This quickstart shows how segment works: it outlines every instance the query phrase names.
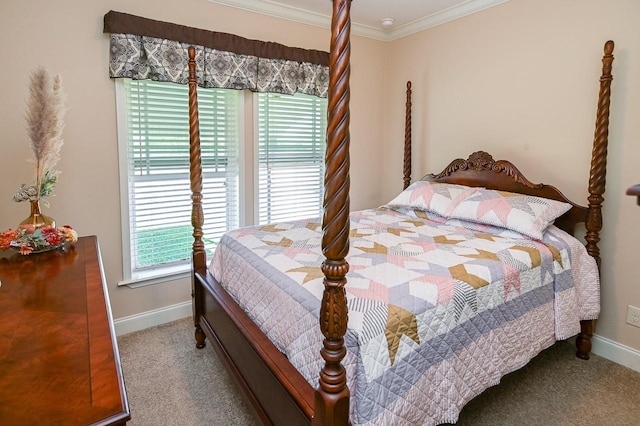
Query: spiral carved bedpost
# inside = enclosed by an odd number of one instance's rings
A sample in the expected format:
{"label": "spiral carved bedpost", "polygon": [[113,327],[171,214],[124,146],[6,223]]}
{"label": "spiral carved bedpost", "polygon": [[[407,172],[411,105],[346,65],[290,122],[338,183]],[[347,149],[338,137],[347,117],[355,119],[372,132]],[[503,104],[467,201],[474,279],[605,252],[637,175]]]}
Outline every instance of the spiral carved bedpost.
{"label": "spiral carved bedpost", "polygon": [[[194,242],[193,247],[192,264],[194,271],[204,272],[206,268],[206,255],[202,238],[204,218],[202,204],[202,180],[201,157],[198,110],[197,109],[197,86],[195,53],[195,49],[192,45],[188,50],[189,62],[188,60],[189,74],[189,78],[188,82],[189,90],[189,116],[190,138],[190,182],[192,205],[191,223],[192,222]],[[193,308],[194,314],[196,346],[200,348],[204,347],[205,336],[197,322],[199,307],[194,303]],[[192,282],[192,292],[197,287]],[[192,274],[192,280],[196,278]]]}
{"label": "spiral carved bedpost", "polygon": [[195,53],[195,47],[188,47],[189,60],[188,64],[189,68],[189,112],[190,134],[190,184],[192,195],[192,211],[191,220],[193,228],[193,235],[194,239],[193,248],[193,266],[196,271],[203,271],[206,267],[206,257],[203,239],[203,228],[202,189],[201,152],[200,146],[199,125],[199,120],[197,108],[197,87]]}
{"label": "spiral carved bedpost", "polygon": [[[602,204],[604,199],[608,141],[608,133],[612,74],[612,69],[614,42],[610,40],[605,43],[604,50],[602,74],[600,78],[600,87],[593,147],[589,183],[589,202],[586,226],[586,247],[589,254],[594,257],[600,269],[600,251],[597,244],[600,240],[599,232],[602,228]],[[581,331],[576,340],[577,356],[583,359],[589,359],[589,354],[591,350],[591,340],[595,327],[595,320],[581,321]]]}
{"label": "spiral carved bedpost", "polygon": [[412,93],[412,84],[409,80],[406,85],[406,102],[405,125],[404,157],[403,178],[403,189],[406,189],[410,185],[411,177],[411,164],[412,160],[411,155],[411,142],[412,138],[411,127],[411,117],[412,103],[411,99]]}
{"label": "spiral carved bedpost", "polygon": [[350,70],[350,12],[351,0],[333,0],[333,6],[331,44],[329,64],[330,71],[328,108],[329,114],[328,119],[325,182],[322,249],[326,258],[322,265],[322,270],[325,276],[323,296],[320,313],[320,327],[324,337],[321,353],[325,363],[320,373],[319,385],[316,389],[313,425],[348,425],[350,391],[347,386],[346,372],[341,362],[346,353],[344,338],[347,328],[347,310],[346,293],[344,287],[349,266],[345,258],[349,249],[349,189],[350,185],[349,172],[349,146],[350,138],[349,129],[350,115],[349,110],[350,90],[349,86]]}

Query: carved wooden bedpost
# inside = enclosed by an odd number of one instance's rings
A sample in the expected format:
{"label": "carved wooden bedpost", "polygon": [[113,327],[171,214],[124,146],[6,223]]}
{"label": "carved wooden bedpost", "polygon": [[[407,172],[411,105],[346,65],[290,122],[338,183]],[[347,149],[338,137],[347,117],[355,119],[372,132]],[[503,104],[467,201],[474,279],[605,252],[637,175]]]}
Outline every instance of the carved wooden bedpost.
{"label": "carved wooden bedpost", "polygon": [[409,80],[406,85],[406,102],[405,125],[404,157],[403,180],[403,189],[406,189],[410,185],[411,177],[411,164],[412,160],[411,155],[411,141],[412,137],[411,128],[411,114],[412,104],[411,100],[412,90],[412,84]]}
{"label": "carved wooden bedpost", "polygon": [[[194,241],[193,246],[192,265],[194,271],[203,272],[206,270],[206,253],[204,248],[203,235],[203,226],[204,220],[202,204],[202,181],[201,154],[199,130],[199,122],[197,106],[197,86],[195,52],[195,48],[191,45],[188,49],[189,62],[188,60],[189,74],[189,112],[190,134],[190,184],[192,195],[192,211],[191,220],[193,228],[193,233]],[[196,341],[196,346],[200,348],[204,347],[205,336],[197,323],[196,325],[195,335]],[[197,317],[196,313],[199,309],[195,302],[193,306],[194,314],[194,321]],[[192,292],[196,287],[192,283]],[[192,280],[195,279],[192,273]]]}
{"label": "carved wooden bedpost", "polygon": [[[589,254],[594,257],[600,269],[600,251],[597,244],[600,240],[599,232],[602,228],[602,204],[604,200],[607,152],[608,144],[608,133],[612,74],[612,69],[614,42],[610,40],[605,43],[604,50],[602,74],[600,80],[600,86],[594,139],[589,182],[589,202],[586,226],[586,247]],[[595,320],[581,321],[581,332],[576,339],[577,356],[583,359],[589,359],[589,353],[591,349],[591,340],[595,326]]]}
{"label": "carved wooden bedpost", "polygon": [[350,138],[349,129],[350,115],[349,110],[350,90],[349,86],[350,72],[350,12],[351,0],[333,0],[333,10],[331,30],[330,71],[328,106],[329,115],[328,119],[325,182],[322,249],[326,259],[321,266],[325,276],[323,296],[320,313],[320,327],[325,337],[321,354],[325,363],[320,373],[319,384],[315,392],[315,405],[312,425],[348,425],[350,393],[346,381],[346,372],[341,362],[346,353],[344,338],[347,328],[347,311],[346,294],[344,287],[349,266],[345,259],[349,249],[349,189],[350,185],[349,172],[349,146]]}
{"label": "carved wooden bedpost", "polygon": [[206,255],[202,238],[204,233],[202,229],[204,222],[202,204],[202,183],[201,154],[199,130],[199,120],[197,108],[197,86],[195,52],[195,48],[192,46],[188,48],[189,60],[188,64],[189,68],[189,83],[190,147],[190,185],[192,193],[192,213],[191,220],[193,228],[193,235],[194,239],[193,248],[193,266],[196,271],[204,271],[206,268]]}

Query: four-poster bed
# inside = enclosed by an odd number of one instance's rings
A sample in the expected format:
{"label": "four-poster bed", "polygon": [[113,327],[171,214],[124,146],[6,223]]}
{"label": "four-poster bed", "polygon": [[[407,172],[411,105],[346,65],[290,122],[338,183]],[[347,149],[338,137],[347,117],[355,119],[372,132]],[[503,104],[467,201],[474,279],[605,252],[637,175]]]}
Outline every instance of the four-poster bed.
{"label": "four-poster bed", "polygon": [[[316,304],[300,308],[289,304],[283,309],[288,315],[274,318],[261,317],[261,313],[248,313],[239,305],[244,296],[236,293],[232,297],[229,287],[255,284],[266,292],[258,304],[269,304],[289,284],[275,283],[273,291],[262,282],[263,275],[280,276],[270,265],[254,264],[251,269],[269,271],[262,275],[246,272],[246,283],[220,277],[236,273],[235,263],[226,263],[232,259],[265,257],[274,244],[272,229],[241,230],[225,240],[225,245],[239,246],[238,241],[249,241],[261,251],[257,256],[241,247],[237,253],[216,251],[210,270],[208,266],[203,242],[202,171],[200,161],[198,104],[197,104],[194,49],[190,49],[189,107],[194,244],[193,246],[193,300],[197,347],[202,348],[207,337],[238,383],[259,420],[266,424],[288,424],[344,425],[421,418],[425,424],[455,419],[461,406],[438,408],[432,418],[414,417],[423,415],[406,412],[406,406],[392,401],[392,408],[377,406],[365,387],[385,376],[378,364],[370,365],[358,357],[357,351],[367,351],[353,342],[363,340],[363,335],[374,334],[356,306],[348,320],[360,325],[362,333],[356,337],[347,327],[347,275],[350,269],[346,259],[348,254],[353,258],[352,269],[359,271],[368,260],[359,257],[360,252],[380,250],[379,239],[357,247],[356,253],[349,254],[349,239],[367,239],[361,236],[380,226],[369,226],[367,223],[378,220],[372,211],[349,214],[349,78],[350,78],[350,0],[334,0],[330,51],[329,120],[327,130],[325,200],[321,234],[311,234],[311,239],[320,240],[324,259],[320,268],[323,276],[314,273],[304,261],[296,271],[305,270],[304,283],[318,298],[306,296],[302,304]],[[392,238],[415,233],[408,223],[419,229],[429,219],[447,226],[445,215],[457,211],[452,204],[443,216],[427,210],[409,208],[398,200],[403,197],[413,203],[418,191],[432,191],[431,196],[441,190],[432,188],[445,188],[450,197],[471,200],[478,196],[478,188],[486,191],[499,190],[543,198],[542,204],[561,205],[566,207],[555,221],[557,227],[572,233],[578,223],[586,223],[586,252],[597,261],[593,262],[595,275],[600,261],[598,242],[602,225],[601,208],[605,184],[610,86],[613,42],[606,43],[589,180],[588,208],[572,203],[553,186],[530,183],[510,161],[494,161],[489,154],[479,151],[466,160],[456,159],[439,174],[426,176],[424,181],[410,186],[410,83],[407,85],[407,118],[405,136],[404,193],[383,209],[386,223],[397,225]],[[520,367],[539,351],[550,344],[550,339],[577,333],[577,356],[588,360],[598,306],[576,305],[573,320],[579,329],[560,333],[552,318],[539,334],[548,333],[535,346],[526,334],[506,343],[514,357],[526,354],[516,361],[499,361],[505,363],[486,379],[486,383],[477,383],[470,390],[460,390],[462,404],[500,380],[500,375]],[[551,234],[556,241],[565,239],[557,228],[545,233],[543,237],[506,242],[504,235],[487,237],[490,226],[485,224],[467,232],[470,238],[498,240],[510,248],[528,253],[532,260],[549,247],[551,267],[543,275],[558,274],[563,277],[570,272],[568,269],[558,270],[558,264],[573,263],[578,257],[572,253],[562,257],[561,250],[552,248],[545,234]],[[299,361],[298,353],[286,352],[281,341],[273,342],[273,329],[263,329],[269,321],[286,329],[274,333],[284,335],[295,326],[286,322],[320,322],[320,333],[314,329],[311,337],[297,344],[311,347],[312,353],[321,352],[322,359],[304,360],[303,371],[322,365],[317,381],[300,372],[292,363]],[[413,356],[408,351],[415,346],[412,342],[426,341],[425,335],[431,332],[417,331],[425,320],[415,320],[401,330],[403,335],[390,337],[387,329],[382,349],[386,351],[388,342],[388,359],[383,361],[405,371],[414,364],[401,364]],[[545,321],[539,318],[553,312],[554,299],[545,300],[520,316],[488,303],[511,322]],[[450,359],[456,351],[467,351],[468,348],[460,343],[458,348],[433,349],[427,356],[440,357],[432,362],[444,381],[452,379],[445,374],[456,365]],[[407,401],[420,401],[423,406],[438,405],[428,387],[416,392],[404,382],[398,385]],[[476,244],[477,239],[465,240],[467,235],[461,226],[436,238],[453,247],[455,241]],[[480,349],[504,337],[497,325],[485,334],[473,338],[483,343],[471,342]],[[466,303],[457,306],[455,322],[469,315],[468,323],[481,316],[472,317],[469,310],[478,311],[481,302],[474,300],[470,308]],[[562,289],[554,289],[558,284],[548,283],[529,292],[529,294],[548,290],[565,303],[564,291],[574,285],[565,282]],[[525,279],[510,294],[500,289],[499,297],[516,305],[520,299],[513,294],[525,292]],[[309,239],[296,239],[298,234],[288,233],[287,246],[306,249],[311,244]],[[317,231],[320,226],[310,221],[295,222],[288,230]],[[444,334],[464,333],[457,337],[475,334],[455,325]],[[597,300],[597,277],[591,293],[582,296]],[[363,406],[356,409],[349,406],[352,396]],[[491,285],[478,284],[476,290],[488,292]],[[405,310],[389,304],[385,309],[396,310],[403,315]],[[481,196],[502,197],[504,194],[483,192]],[[485,364],[468,369],[474,373],[485,369]],[[357,370],[366,372],[356,379],[350,375]],[[412,383],[425,382],[421,375],[411,379]],[[503,255],[503,250],[487,256],[494,259]],[[410,247],[420,246],[421,240],[411,240]],[[386,415],[386,411],[395,409],[402,413]],[[481,246],[484,254],[492,249]],[[297,336],[284,336],[294,342]],[[451,304],[458,295],[450,295]],[[310,383],[320,383],[315,390]],[[368,412],[378,413],[367,418]],[[413,253],[419,257],[425,253]],[[407,273],[394,269],[399,274]]]}

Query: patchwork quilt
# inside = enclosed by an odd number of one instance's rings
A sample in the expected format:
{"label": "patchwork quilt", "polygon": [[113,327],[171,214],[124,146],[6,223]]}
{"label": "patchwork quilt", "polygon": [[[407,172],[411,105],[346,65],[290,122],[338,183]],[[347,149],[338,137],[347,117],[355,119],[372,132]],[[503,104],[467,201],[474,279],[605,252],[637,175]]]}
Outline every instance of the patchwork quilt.
{"label": "patchwork quilt", "polygon": [[[384,207],[351,213],[350,248],[346,290],[349,310],[349,326],[345,339],[348,351],[344,361],[351,393],[351,420],[354,425],[377,424],[436,424],[456,421],[463,406],[485,389],[498,383],[502,376],[523,366],[535,355],[558,339],[565,339],[580,332],[579,320],[597,318],[599,311],[599,286],[597,266],[579,241],[552,225],[540,241],[499,228],[448,220],[437,215],[410,208]],[[320,223],[305,220],[238,229],[225,234],[215,252],[210,266],[211,272],[314,388],[323,363],[319,353],[323,337],[319,329],[318,320],[323,285]]]}

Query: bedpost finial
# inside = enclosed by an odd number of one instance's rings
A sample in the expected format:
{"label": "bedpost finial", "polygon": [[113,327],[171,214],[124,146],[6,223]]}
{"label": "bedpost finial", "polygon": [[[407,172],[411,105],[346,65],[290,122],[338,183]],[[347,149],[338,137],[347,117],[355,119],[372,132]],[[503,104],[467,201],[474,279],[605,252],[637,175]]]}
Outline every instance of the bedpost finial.
{"label": "bedpost finial", "polygon": [[411,81],[407,81],[407,82],[406,86],[409,91],[412,87],[412,83]]}
{"label": "bedpost finial", "polygon": [[194,46],[189,46],[188,49],[188,55],[189,59],[195,59],[195,53],[196,51]]}
{"label": "bedpost finial", "polygon": [[614,47],[614,42],[613,40],[609,40],[605,43],[604,50],[605,55],[610,55],[613,53]]}

